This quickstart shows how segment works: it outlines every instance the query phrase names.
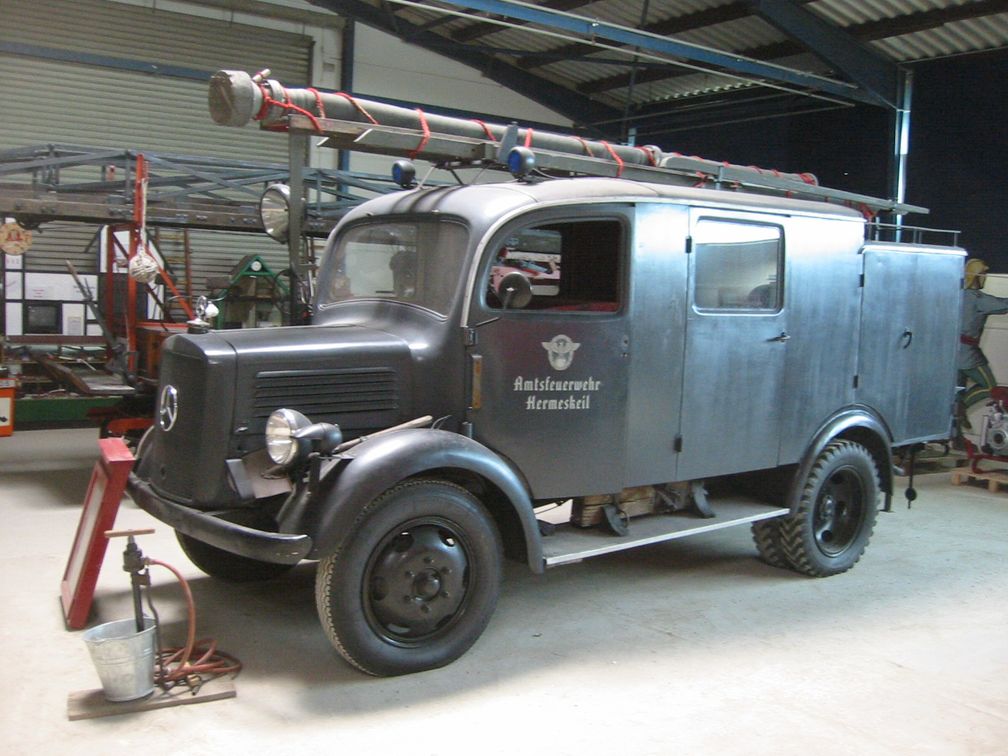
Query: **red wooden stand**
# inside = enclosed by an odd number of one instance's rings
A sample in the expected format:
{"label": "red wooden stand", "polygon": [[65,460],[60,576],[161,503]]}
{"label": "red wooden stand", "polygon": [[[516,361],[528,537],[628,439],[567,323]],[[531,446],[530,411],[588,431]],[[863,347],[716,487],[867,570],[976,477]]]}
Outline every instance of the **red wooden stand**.
{"label": "red wooden stand", "polygon": [[98,576],[108,543],[104,533],[112,529],[134,458],[121,438],[111,437],[98,440],[102,458],[95,464],[84,502],[81,517],[61,586],[61,598],[67,629],[81,629],[85,627],[90,610]]}

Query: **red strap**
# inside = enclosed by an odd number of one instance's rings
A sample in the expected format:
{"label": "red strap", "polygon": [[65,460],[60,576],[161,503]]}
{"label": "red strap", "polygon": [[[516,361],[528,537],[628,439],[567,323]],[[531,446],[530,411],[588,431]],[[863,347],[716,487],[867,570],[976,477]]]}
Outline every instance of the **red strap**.
{"label": "red strap", "polygon": [[581,136],[574,137],[579,140],[583,147],[586,154],[591,157],[594,157],[589,145]]}
{"label": "red strap", "polygon": [[425,115],[421,109],[417,108],[416,111],[418,113],[419,119],[423,132],[423,136],[418,146],[409,155],[409,159],[414,159],[419,155],[429,142],[431,134]]}
{"label": "red strap", "polygon": [[269,91],[265,84],[260,82],[259,86],[262,96],[262,103],[260,109],[253,117],[254,120],[262,120],[265,116],[270,106],[272,99],[269,94]]}
{"label": "red strap", "polygon": [[493,133],[484,121],[477,119],[471,119],[472,121],[481,126],[487,136],[491,141],[496,142],[497,140]]}
{"label": "red strap", "polygon": [[[731,182],[731,188],[737,190],[740,186],[740,182],[736,180],[736,181]],[[731,164],[727,161],[723,161],[723,166],[727,168],[731,168]]]}
{"label": "red strap", "polygon": [[960,342],[967,345],[974,346],[979,346],[979,339],[964,334],[960,334]]}
{"label": "red strap", "polygon": [[324,107],[321,96],[317,89],[310,87],[306,89],[313,94],[315,98],[316,102],[317,111],[320,118],[326,118]]}
{"label": "red strap", "polygon": [[645,155],[648,161],[648,164],[654,167],[658,165],[655,153],[654,148],[646,146],[638,146],[637,149],[641,150]]}
{"label": "red strap", "polygon": [[275,106],[279,107],[286,111],[299,113],[307,117],[311,122],[314,128],[317,132],[322,133],[323,131],[317,117],[309,111],[290,102],[290,96],[286,89],[283,89],[284,101],[280,101],[276,100],[270,96],[268,88],[262,83],[259,84],[263,98],[263,104],[259,111],[254,118],[259,121],[265,116],[271,106]]}
{"label": "red strap", "polygon": [[526,130],[524,145],[526,148],[530,148],[532,145],[533,134],[533,130],[531,127]]}
{"label": "red strap", "polygon": [[379,123],[357,100],[347,93],[341,92],[336,92],[335,95],[341,97],[349,101],[358,112],[362,115],[370,122],[375,125],[379,125]]}
{"label": "red strap", "polygon": [[624,167],[624,161],[619,156],[608,142],[601,140],[601,144],[605,147],[618,166],[616,177],[621,177]]}

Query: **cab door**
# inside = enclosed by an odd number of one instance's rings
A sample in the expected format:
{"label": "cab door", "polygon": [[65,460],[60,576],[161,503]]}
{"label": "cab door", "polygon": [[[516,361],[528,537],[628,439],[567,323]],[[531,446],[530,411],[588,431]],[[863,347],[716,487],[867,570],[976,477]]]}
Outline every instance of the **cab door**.
{"label": "cab door", "polygon": [[[514,221],[492,236],[485,247],[468,315],[470,406],[468,416],[474,438],[513,462],[526,479],[536,499],[612,493],[623,489],[627,358],[631,349],[626,308],[627,251],[631,235],[629,207],[595,205],[533,213]],[[527,280],[532,293],[526,300],[495,294],[506,276],[518,273]]]}
{"label": "cab door", "polygon": [[785,360],[789,341],[786,293],[784,226],[780,219],[756,214],[734,213],[693,208],[690,213],[689,267],[682,397],[676,478],[684,480],[777,466],[781,427],[781,407]]}

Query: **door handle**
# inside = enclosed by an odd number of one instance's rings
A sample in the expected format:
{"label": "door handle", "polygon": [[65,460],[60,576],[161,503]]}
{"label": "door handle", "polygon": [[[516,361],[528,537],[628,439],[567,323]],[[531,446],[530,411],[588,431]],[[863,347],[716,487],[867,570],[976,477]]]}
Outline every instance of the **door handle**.
{"label": "door handle", "polygon": [[791,337],[786,331],[782,331],[778,336],[768,339],[769,342],[784,342],[789,341]]}

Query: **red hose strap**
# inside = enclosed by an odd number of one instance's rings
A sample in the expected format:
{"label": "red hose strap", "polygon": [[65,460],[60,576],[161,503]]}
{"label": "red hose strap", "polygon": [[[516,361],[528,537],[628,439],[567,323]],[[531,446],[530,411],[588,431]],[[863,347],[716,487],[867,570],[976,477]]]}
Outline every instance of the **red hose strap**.
{"label": "red hose strap", "polygon": [[818,184],[817,180],[813,174],[807,173],[800,173],[799,176],[804,182],[810,185],[816,186]]}
{"label": "red hose strap", "polygon": [[319,117],[325,119],[326,116],[321,95],[318,90],[312,87],[306,89],[315,96],[317,112]]}
{"label": "red hose strap", "polygon": [[580,142],[586,154],[591,157],[594,157],[589,145],[586,140],[579,136],[574,137]]}
{"label": "red hose strap", "polygon": [[371,123],[375,125],[379,125],[379,123],[355,98],[348,94],[343,92],[336,92],[335,96],[343,97],[345,99],[362,115]]}
{"label": "red hose strap", "polygon": [[524,145],[526,148],[530,148],[532,145],[533,134],[533,130],[531,127],[526,130]]}
{"label": "red hose strap", "polygon": [[269,91],[265,83],[260,82],[259,85],[262,97],[262,104],[258,112],[253,117],[254,120],[258,121],[264,118],[270,106],[271,98],[269,94]]}
{"label": "red hose strap", "polygon": [[470,119],[475,123],[482,127],[483,130],[487,136],[491,141],[496,142],[497,140],[493,133],[484,121],[477,119]]}
{"label": "red hose strap", "polygon": [[431,134],[425,115],[421,109],[417,108],[416,111],[418,113],[419,119],[423,132],[423,136],[419,144],[408,156],[411,160],[416,158],[419,155],[429,142]]}
{"label": "red hose strap", "polygon": [[604,146],[618,166],[616,177],[621,177],[624,167],[624,161],[619,156],[608,142],[601,140],[601,144]]}
{"label": "red hose strap", "polygon": [[296,112],[308,118],[317,132],[322,133],[323,131],[317,117],[309,111],[290,102],[290,96],[286,89],[283,90],[284,97],[284,101],[278,101],[271,97],[268,90],[264,84],[260,84],[260,88],[263,96],[263,104],[259,111],[254,118],[261,121],[270,107],[275,106],[279,107],[288,112]]}
{"label": "red hose strap", "polygon": [[653,149],[645,146],[640,146],[636,148],[640,150],[645,154],[648,161],[648,164],[653,167],[657,167],[658,163]]}

